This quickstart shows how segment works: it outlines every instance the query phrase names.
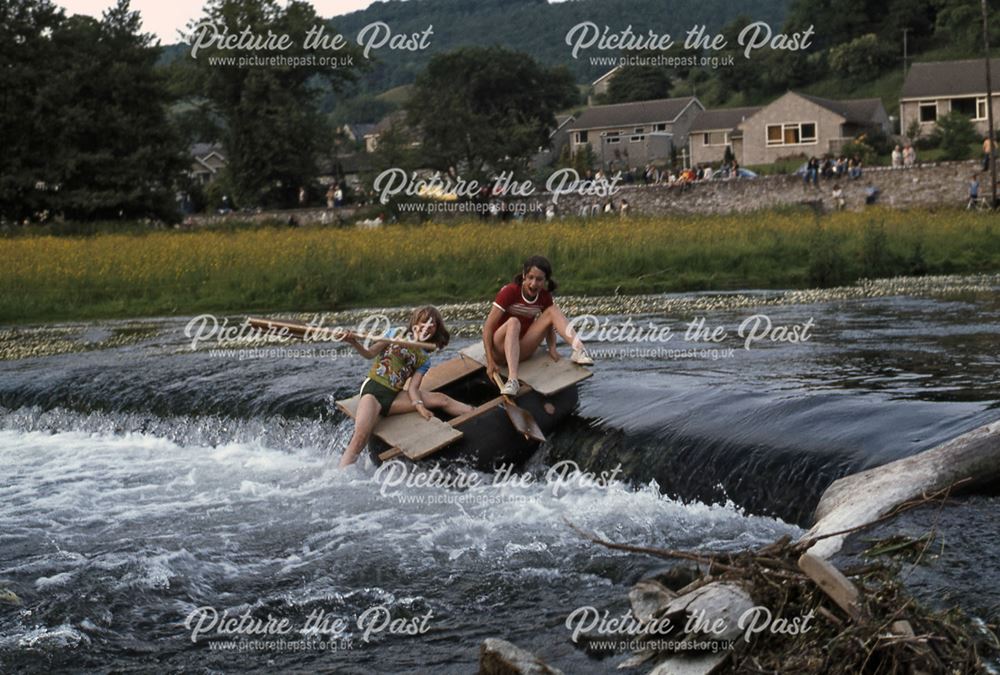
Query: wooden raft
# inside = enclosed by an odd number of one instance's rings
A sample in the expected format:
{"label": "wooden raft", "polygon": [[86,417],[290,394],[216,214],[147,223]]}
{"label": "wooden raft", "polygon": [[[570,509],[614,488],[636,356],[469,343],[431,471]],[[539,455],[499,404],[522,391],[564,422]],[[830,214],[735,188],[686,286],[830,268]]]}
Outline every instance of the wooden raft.
{"label": "wooden raft", "polygon": [[[558,361],[553,361],[541,345],[531,358],[519,364],[519,381],[529,385],[533,389],[543,395],[549,396],[592,376],[592,372],[581,366],[571,362],[569,358],[564,356]],[[486,361],[484,347],[481,340],[460,351],[461,355],[485,366]],[[507,367],[498,365],[503,376],[508,377]]]}

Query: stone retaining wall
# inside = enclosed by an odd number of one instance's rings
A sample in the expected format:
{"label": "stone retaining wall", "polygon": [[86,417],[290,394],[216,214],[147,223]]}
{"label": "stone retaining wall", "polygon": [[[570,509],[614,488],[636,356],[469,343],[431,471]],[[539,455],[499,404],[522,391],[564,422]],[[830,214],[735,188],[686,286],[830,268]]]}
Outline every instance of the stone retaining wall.
{"label": "stone retaining wall", "polygon": [[[929,163],[906,169],[882,167],[867,168],[859,179],[820,179],[817,187],[805,184],[802,177],[788,175],[699,182],[684,187],[661,185],[640,185],[624,186],[611,198],[615,205],[626,199],[633,215],[688,214],[721,214],[803,204],[833,210],[835,206],[831,193],[835,183],[841,185],[848,210],[862,209],[865,204],[865,190],[869,182],[879,189],[878,204],[892,208],[962,206],[966,205],[970,175],[980,171],[980,162],[973,160],[958,162]],[[354,221],[354,208],[312,208],[256,213],[235,213],[225,216],[213,214],[194,216],[195,225],[221,224],[230,218],[262,223],[287,222],[291,216],[301,225],[324,224],[348,224]],[[578,216],[584,206],[603,205],[604,199],[590,196],[562,195],[557,202],[560,216]],[[527,202],[528,212],[543,213],[552,197],[547,192],[530,198],[510,201]],[[980,173],[980,195],[989,197],[988,174]],[[468,213],[448,217],[466,219],[472,217]]]}
{"label": "stone retaining wall", "polygon": [[[835,183],[842,187],[847,209],[856,210],[865,207],[865,188],[870,183],[879,190],[878,204],[898,208],[921,206],[964,206],[968,198],[968,185],[972,174],[981,171],[979,161],[971,161],[932,163],[906,169],[892,169],[887,167],[867,168],[859,179],[819,179],[819,187],[807,186],[800,176],[765,176],[732,180],[714,180],[692,184],[683,188],[665,185],[636,185],[623,187],[612,199],[616,206],[624,199],[628,201],[631,213],[648,215],[667,214],[716,214],[755,210],[797,204],[821,205],[831,211],[835,206],[831,193]],[[559,198],[558,211],[561,215],[578,215],[584,205],[603,204],[604,199],[565,194]],[[989,197],[989,175],[980,174],[980,196]],[[532,200],[536,204],[549,200],[550,196],[544,194]]]}

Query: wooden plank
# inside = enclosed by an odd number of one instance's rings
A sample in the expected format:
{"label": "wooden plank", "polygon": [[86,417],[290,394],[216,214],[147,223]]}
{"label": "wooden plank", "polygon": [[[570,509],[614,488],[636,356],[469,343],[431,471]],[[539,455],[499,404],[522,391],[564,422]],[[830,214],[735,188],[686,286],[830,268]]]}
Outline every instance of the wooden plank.
{"label": "wooden plank", "polygon": [[460,355],[431,367],[421,382],[421,390],[435,391],[485,367],[482,364],[472,359]]}
{"label": "wooden plank", "polygon": [[340,410],[353,419],[356,417],[356,411],[360,398],[359,394],[347,399],[336,401],[336,404]]}
{"label": "wooden plank", "polygon": [[[564,356],[558,362],[551,359],[544,348],[540,347],[530,359],[523,361],[519,364],[519,380],[530,385],[533,389],[546,396],[551,395],[591,377],[593,373],[585,368],[571,362],[569,358]],[[484,365],[486,361],[484,347],[481,340],[460,351],[461,354]],[[505,365],[500,365],[499,370],[506,377],[509,373]]]}
{"label": "wooden plank", "polygon": [[383,462],[394,458],[399,456],[403,454],[402,450],[398,447],[394,447],[379,454],[379,460]]}
{"label": "wooden plank", "polygon": [[[462,438],[463,434],[451,425],[436,418],[430,421],[424,420],[417,412],[389,416],[381,419],[372,432],[391,447],[396,447],[410,459],[419,459]],[[353,419],[355,417],[359,396],[335,402],[339,408]]]}
{"label": "wooden plank", "polygon": [[454,418],[448,421],[449,425],[456,427],[465,422],[486,413],[500,405],[503,401],[503,397],[498,397],[479,406],[469,412]]}
{"label": "wooden plank", "polygon": [[462,438],[463,433],[437,418],[425,420],[416,412],[389,416],[380,421],[374,432],[377,436],[391,446],[399,447],[403,454],[411,460],[418,460]]}
{"label": "wooden plank", "polygon": [[856,586],[848,579],[834,566],[826,560],[810,552],[806,552],[798,559],[798,567],[808,576],[842,609],[855,621],[860,620],[861,612],[859,601],[859,592]]}

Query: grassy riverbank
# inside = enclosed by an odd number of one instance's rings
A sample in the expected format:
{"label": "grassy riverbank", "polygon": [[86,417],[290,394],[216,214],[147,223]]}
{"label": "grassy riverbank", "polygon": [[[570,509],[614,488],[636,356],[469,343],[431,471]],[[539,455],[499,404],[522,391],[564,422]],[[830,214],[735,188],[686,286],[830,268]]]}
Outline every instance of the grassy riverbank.
{"label": "grassy riverbank", "polygon": [[815,217],[808,211],[786,210],[724,216],[670,217],[498,224],[477,222],[385,227],[377,230],[267,227],[225,230],[131,232],[88,236],[15,236],[0,238],[0,323],[71,319],[186,314],[208,311],[328,310],[356,306],[487,299],[516,272],[523,258],[538,251],[551,257],[563,294],[712,290],[746,288],[798,288],[849,283],[859,278],[917,274],[1000,272],[1000,226],[994,216],[960,211],[908,211],[874,210]]}

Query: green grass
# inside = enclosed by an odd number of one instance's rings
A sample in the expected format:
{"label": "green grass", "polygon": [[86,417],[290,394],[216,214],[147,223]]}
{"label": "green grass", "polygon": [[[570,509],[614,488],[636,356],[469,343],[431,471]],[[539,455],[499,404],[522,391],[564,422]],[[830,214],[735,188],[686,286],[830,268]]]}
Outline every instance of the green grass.
{"label": "green grass", "polygon": [[551,257],[563,294],[639,293],[756,288],[800,288],[850,283],[862,277],[944,273],[1000,272],[1000,231],[993,215],[953,210],[873,210],[832,214],[816,220],[810,211],[786,208],[747,214],[578,221],[404,225],[367,230],[316,227],[102,233],[85,236],[24,236],[0,238],[0,323],[189,314],[213,311],[322,311],[361,306],[380,306],[489,299],[513,275],[525,257],[538,252]]}

